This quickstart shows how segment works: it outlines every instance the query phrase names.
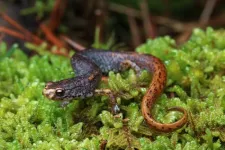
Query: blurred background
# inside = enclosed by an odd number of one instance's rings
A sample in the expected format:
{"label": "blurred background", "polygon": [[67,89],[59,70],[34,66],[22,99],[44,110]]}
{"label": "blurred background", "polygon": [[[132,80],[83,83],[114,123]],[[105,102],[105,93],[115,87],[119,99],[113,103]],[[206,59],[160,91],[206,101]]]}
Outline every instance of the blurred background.
{"label": "blurred background", "polygon": [[[153,39],[159,36],[169,35],[175,39],[178,45],[184,43],[189,37],[193,29],[197,27],[201,28],[205,28],[208,26],[215,28],[222,28],[225,24],[225,1],[219,0],[84,0],[0,0],[0,40],[3,40],[10,44],[17,42],[23,45],[24,42],[30,42],[34,44],[39,44],[43,41],[47,41],[52,46],[56,45],[59,47],[67,47],[63,41],[68,43],[68,39],[72,40],[77,43],[86,47],[90,47],[93,43],[97,41],[100,43],[110,43],[112,48],[119,49],[131,50],[143,43],[149,38]],[[39,41],[33,40],[39,37]],[[18,27],[18,23],[22,28]]]}

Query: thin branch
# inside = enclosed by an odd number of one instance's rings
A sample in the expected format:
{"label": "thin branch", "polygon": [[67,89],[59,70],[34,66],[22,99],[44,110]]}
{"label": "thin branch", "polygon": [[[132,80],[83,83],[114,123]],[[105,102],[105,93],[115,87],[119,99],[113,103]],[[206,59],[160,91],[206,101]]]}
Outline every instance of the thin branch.
{"label": "thin branch", "polygon": [[67,0],[56,0],[55,3],[54,8],[52,10],[50,17],[49,24],[48,26],[51,31],[54,31],[59,25],[62,17],[64,13],[65,7],[66,9]]}
{"label": "thin branch", "polygon": [[42,42],[42,40],[40,38],[33,34],[29,31],[23,27],[18,23],[7,15],[8,14],[2,13],[0,11],[0,17],[10,24],[11,25],[17,29],[22,33],[26,35],[27,37],[32,38],[35,44],[41,44]]}
{"label": "thin branch", "polygon": [[132,45],[134,48],[141,44],[141,39],[138,27],[134,17],[128,16],[128,22],[130,29],[132,37],[132,41],[133,45]]}
{"label": "thin branch", "polygon": [[[156,24],[158,24],[166,26],[171,28],[177,32],[183,32],[190,29],[186,27],[194,26],[199,27],[199,25],[197,22],[193,22],[183,23],[180,21],[170,18],[162,16],[152,16],[152,21]],[[141,19],[141,15],[140,11],[122,5],[111,3],[109,5],[109,9],[114,12],[115,12],[127,15],[128,16],[135,17],[139,19]],[[213,18],[209,19],[207,24],[205,25],[215,26],[224,25],[225,23],[225,13],[221,13],[221,14],[216,16]]]}
{"label": "thin branch", "polygon": [[146,37],[146,39],[149,38],[154,38],[156,37],[154,28],[152,23],[151,22],[150,14],[149,12],[147,0],[142,0],[140,3],[141,12],[142,18],[143,23]]}
{"label": "thin branch", "polygon": [[62,47],[66,48],[65,44],[56,37],[52,32],[45,24],[41,24],[40,27],[41,29],[44,33],[46,37],[50,42],[58,47],[62,48]]}
{"label": "thin branch", "polygon": [[[152,16],[151,18],[153,22],[156,22],[154,23],[170,27],[171,28],[178,32],[182,32],[185,28],[183,27],[186,26],[182,23],[180,21],[165,17],[161,16]],[[141,12],[132,8],[127,7],[122,5],[111,3],[110,2],[109,9],[112,11],[119,13],[124,14],[128,16],[140,19],[142,19],[141,16]]]}
{"label": "thin branch", "polygon": [[215,8],[215,3],[216,5],[217,0],[207,0],[207,1],[200,17],[199,22],[202,26],[203,25],[207,24],[209,20],[214,8]]}
{"label": "thin branch", "polygon": [[137,18],[141,18],[141,14],[140,11],[136,10],[132,8],[127,7],[119,4],[113,3],[109,3],[109,9],[112,11],[120,13],[125,14],[128,16],[134,17]]}
{"label": "thin branch", "polygon": [[14,27],[22,32],[28,32],[27,29],[26,29],[23,27],[18,23],[6,14],[5,13],[1,13],[0,11],[0,17]]}
{"label": "thin branch", "polygon": [[152,16],[152,20],[157,24],[165,26],[171,28],[177,32],[183,32],[185,29],[185,24],[181,22],[180,21],[165,17],[161,16]]}
{"label": "thin branch", "polygon": [[17,38],[22,40],[30,42],[34,42],[35,44],[35,41],[31,38],[27,36],[24,34],[18,32],[6,27],[1,27],[0,25],[0,31],[1,33],[5,33],[9,35]]}
{"label": "thin branch", "polygon": [[99,29],[99,39],[97,39],[101,42],[105,40],[103,40],[104,38],[104,29],[105,31],[104,27],[105,29],[104,25],[106,21],[106,17],[107,13],[106,8],[107,10],[106,5],[106,4],[105,0],[99,0],[97,4],[95,12],[96,22],[96,27],[94,27]]}
{"label": "thin branch", "polygon": [[60,37],[67,43],[76,50],[78,51],[82,51],[86,49],[85,47],[78,43],[72,40],[66,36],[62,35]]}

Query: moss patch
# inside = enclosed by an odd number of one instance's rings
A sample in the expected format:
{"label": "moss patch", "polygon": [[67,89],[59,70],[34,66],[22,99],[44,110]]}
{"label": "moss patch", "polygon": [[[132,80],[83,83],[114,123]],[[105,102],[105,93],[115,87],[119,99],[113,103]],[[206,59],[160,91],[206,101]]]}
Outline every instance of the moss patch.
{"label": "moss patch", "polygon": [[[129,70],[119,74],[109,72],[109,79],[108,83],[101,82],[100,88],[109,88],[116,92],[118,96],[117,99],[120,105],[122,112],[119,118],[114,118],[108,110],[108,98],[104,96],[99,96],[84,100],[75,100],[64,108],[60,107],[60,103],[49,100],[42,95],[42,90],[46,81],[55,81],[73,76],[74,75],[68,59],[60,56],[56,56],[43,51],[42,47],[37,48],[41,54],[28,58],[15,44],[12,48],[7,48],[5,43],[0,43],[0,149],[94,149],[98,150],[103,140],[109,141],[106,146],[110,149],[126,149],[129,142],[131,147],[139,149],[205,149],[224,149],[225,135],[225,75],[225,30],[219,30],[215,31],[211,28],[207,28],[206,32],[196,28],[189,41],[178,48],[173,39],[167,37],[163,37],[148,41],[136,49],[137,52],[153,54],[161,59],[165,62],[168,72],[168,78],[167,87],[164,94],[158,99],[153,111],[155,118],[163,123],[176,121],[180,117],[180,113],[172,112],[167,113],[166,109],[173,106],[180,106],[186,108],[189,112],[189,123],[181,129],[169,134],[161,134],[151,131],[146,125],[140,112],[140,103],[143,96],[150,81],[151,77],[145,70],[138,78],[133,70]],[[125,123],[122,119],[127,118],[130,120]]]}

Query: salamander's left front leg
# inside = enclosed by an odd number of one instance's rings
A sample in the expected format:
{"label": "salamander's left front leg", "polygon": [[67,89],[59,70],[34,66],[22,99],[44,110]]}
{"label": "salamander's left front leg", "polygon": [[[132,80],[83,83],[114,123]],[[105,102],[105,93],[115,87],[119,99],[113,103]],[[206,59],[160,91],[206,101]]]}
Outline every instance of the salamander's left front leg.
{"label": "salamander's left front leg", "polygon": [[95,94],[100,95],[105,95],[109,96],[110,103],[111,113],[114,115],[118,114],[120,110],[117,103],[116,99],[113,93],[110,89],[96,89],[95,92]]}

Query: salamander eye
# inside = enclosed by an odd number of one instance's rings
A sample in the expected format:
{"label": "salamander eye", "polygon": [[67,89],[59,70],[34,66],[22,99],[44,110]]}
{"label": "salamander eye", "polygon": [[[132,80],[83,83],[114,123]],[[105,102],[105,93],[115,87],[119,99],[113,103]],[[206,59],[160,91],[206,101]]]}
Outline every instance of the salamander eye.
{"label": "salamander eye", "polygon": [[56,95],[59,96],[63,96],[64,94],[64,90],[62,88],[58,88],[57,90],[56,88]]}

